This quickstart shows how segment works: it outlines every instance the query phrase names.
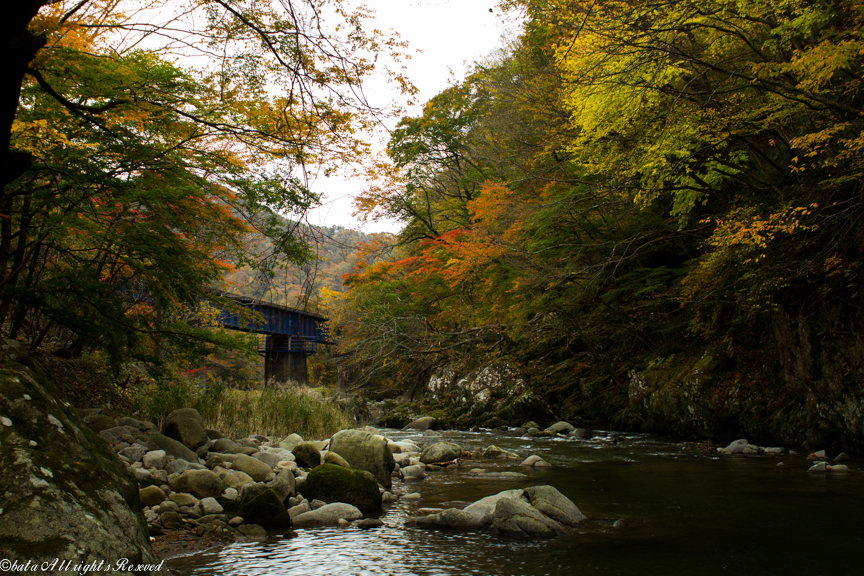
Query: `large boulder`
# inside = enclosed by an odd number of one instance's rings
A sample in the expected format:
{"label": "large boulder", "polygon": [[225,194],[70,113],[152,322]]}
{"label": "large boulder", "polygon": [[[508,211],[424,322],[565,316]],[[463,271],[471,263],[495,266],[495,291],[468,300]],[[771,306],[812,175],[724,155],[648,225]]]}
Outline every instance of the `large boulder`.
{"label": "large boulder", "polygon": [[338,454],[348,462],[353,468],[370,472],[381,485],[388,489],[392,486],[391,473],[395,467],[395,461],[385,438],[365,431],[355,430],[343,430],[336,433],[331,439],[330,450]]}
{"label": "large boulder", "polygon": [[198,411],[192,408],[183,408],[172,411],[166,418],[163,431],[165,435],[178,441],[192,450],[194,450],[207,443],[209,439],[207,435],[202,417]]}
{"label": "large boulder", "polygon": [[441,462],[447,462],[460,458],[462,451],[461,447],[455,444],[447,442],[439,442],[428,446],[424,447],[421,453],[420,461],[426,464],[431,464]]}
{"label": "large boulder", "polygon": [[232,465],[234,469],[239,470],[247,474],[257,482],[265,481],[273,472],[272,468],[260,460],[244,454],[238,454],[233,460]]}
{"label": "large boulder", "polygon": [[184,492],[192,494],[198,498],[213,497],[217,497],[221,495],[224,488],[222,480],[213,471],[206,470],[188,470],[182,473],[174,483],[174,490],[177,492]]}
{"label": "large boulder", "polygon": [[463,509],[450,509],[425,516],[409,519],[405,525],[435,529],[474,530],[488,530],[495,534],[511,537],[554,537],[569,532],[587,518],[578,510],[575,504],[562,495],[558,490],[550,486],[536,486],[525,489],[508,490],[481,499]]}
{"label": "large boulder", "polygon": [[492,533],[513,537],[553,537],[565,532],[564,526],[543,514],[525,501],[517,499],[503,498],[497,502],[493,521],[491,527]]}
{"label": "large boulder", "polygon": [[301,492],[308,500],[320,500],[327,503],[340,502],[351,504],[363,512],[373,512],[381,509],[382,497],[375,477],[368,471],[351,469],[332,464],[322,464],[311,471],[302,486]]}
{"label": "large boulder", "polygon": [[296,480],[291,470],[289,469],[283,469],[274,479],[266,484],[267,487],[272,489],[280,498],[284,502],[296,494]]}
{"label": "large boulder", "polygon": [[574,527],[588,519],[572,501],[567,498],[551,485],[527,487],[524,492],[533,507],[547,516],[559,522],[568,526]]}
{"label": "large boulder", "polygon": [[[107,559],[127,558],[133,564],[159,565],[159,559],[151,549],[147,525],[142,514],[137,483],[105,441],[86,426],[75,411],[59,398],[58,393],[20,343],[13,341],[0,342],[0,493],[0,559],[39,566],[56,560],[74,564],[96,562]],[[167,570],[146,570],[134,574],[167,574]],[[131,576],[132,572],[120,570],[112,573]]]}
{"label": "large boulder", "polygon": [[316,509],[296,515],[293,519],[293,525],[297,527],[323,525],[337,525],[340,519],[351,521],[362,518],[363,514],[358,508],[346,503],[331,503]]}
{"label": "large boulder", "polygon": [[198,455],[180,442],[159,433],[148,434],[146,447],[150,450],[162,450],[167,454],[177,459],[181,459],[198,465],[199,461]]}

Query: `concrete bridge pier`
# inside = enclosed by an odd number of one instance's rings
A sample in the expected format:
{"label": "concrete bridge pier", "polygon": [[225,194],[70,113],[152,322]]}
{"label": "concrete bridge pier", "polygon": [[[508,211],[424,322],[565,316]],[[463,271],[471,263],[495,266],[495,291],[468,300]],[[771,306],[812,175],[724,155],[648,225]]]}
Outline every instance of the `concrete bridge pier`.
{"label": "concrete bridge pier", "polygon": [[299,346],[293,346],[292,337],[283,335],[267,335],[265,347],[265,384],[267,385],[292,381],[303,385],[308,384],[308,374],[305,350],[296,350]]}

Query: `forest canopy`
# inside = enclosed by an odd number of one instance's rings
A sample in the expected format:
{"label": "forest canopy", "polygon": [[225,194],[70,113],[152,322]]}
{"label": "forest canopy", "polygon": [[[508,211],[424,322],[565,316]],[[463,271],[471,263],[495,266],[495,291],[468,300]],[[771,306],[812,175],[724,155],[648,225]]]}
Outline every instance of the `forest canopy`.
{"label": "forest canopy", "polygon": [[[179,0],[168,3],[145,0],[23,0],[8,7],[0,31],[9,66],[0,78],[2,177],[0,211],[0,325],[8,337],[26,339],[33,349],[50,340],[54,347],[76,355],[85,346],[101,347],[111,354],[153,358],[171,346],[196,352],[203,343],[241,344],[239,340],[195,322],[196,306],[234,265],[273,266],[305,263],[314,255],[297,232],[303,214],[320,200],[304,180],[308,169],[331,171],[367,153],[363,135],[386,111],[374,109],[363,97],[361,82],[373,70],[378,53],[399,53],[401,42],[364,28],[365,9],[351,10],[342,2],[295,1]],[[244,249],[243,236],[254,232],[268,239],[271,256],[255,262]],[[392,73],[395,80],[410,88],[402,76]]]}

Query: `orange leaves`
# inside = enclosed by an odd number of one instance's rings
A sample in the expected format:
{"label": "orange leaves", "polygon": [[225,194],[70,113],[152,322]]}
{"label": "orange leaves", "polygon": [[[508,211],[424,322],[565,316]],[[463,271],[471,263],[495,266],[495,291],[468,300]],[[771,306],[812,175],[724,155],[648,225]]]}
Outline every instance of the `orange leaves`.
{"label": "orange leaves", "polygon": [[[800,220],[811,214],[818,206],[814,203],[807,207],[791,207],[781,212],[770,215],[764,219],[758,215],[740,219],[717,219],[717,229],[709,241],[711,245],[720,248],[739,246],[748,251],[756,251],[755,263],[766,257],[765,251],[770,243],[781,235],[791,235],[801,231],[815,230],[816,226],[805,225]],[[752,258],[747,258],[744,263],[750,262]]]}

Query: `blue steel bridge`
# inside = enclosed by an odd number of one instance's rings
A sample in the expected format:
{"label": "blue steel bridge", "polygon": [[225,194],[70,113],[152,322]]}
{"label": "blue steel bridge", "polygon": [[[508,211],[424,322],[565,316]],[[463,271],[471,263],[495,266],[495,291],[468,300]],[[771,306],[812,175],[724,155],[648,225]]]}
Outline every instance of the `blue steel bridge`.
{"label": "blue steel bridge", "polygon": [[230,300],[246,309],[243,313],[234,313],[224,310],[217,320],[225,328],[263,335],[259,340],[259,352],[265,359],[265,380],[285,382],[291,380],[303,383],[308,382],[308,373],[306,367],[306,357],[316,352],[319,344],[329,344],[329,333],[325,324],[329,319],[320,315],[285,306],[270,303],[257,299],[212,289],[211,294]]}

